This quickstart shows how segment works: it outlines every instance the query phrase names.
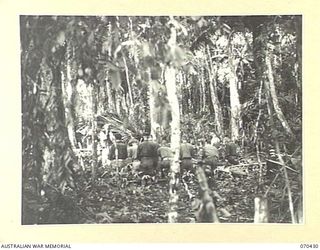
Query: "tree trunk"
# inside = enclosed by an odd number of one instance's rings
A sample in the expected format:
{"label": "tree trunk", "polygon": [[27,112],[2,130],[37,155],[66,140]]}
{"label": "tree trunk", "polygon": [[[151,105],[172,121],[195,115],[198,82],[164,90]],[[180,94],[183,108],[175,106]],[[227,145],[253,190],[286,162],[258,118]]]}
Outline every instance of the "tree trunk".
{"label": "tree trunk", "polygon": [[238,90],[238,78],[236,73],[237,65],[232,55],[232,50],[233,49],[229,48],[229,54],[228,58],[230,70],[229,84],[230,92],[230,106],[231,112],[230,123],[231,135],[231,139],[234,140],[238,139],[239,135],[239,131],[240,111],[240,107],[241,109]]}
{"label": "tree trunk", "polygon": [[301,93],[302,89],[302,16],[295,16],[295,22],[296,40],[296,51],[297,69],[297,81],[296,83],[298,88]]}
{"label": "tree trunk", "polygon": [[165,79],[168,96],[169,103],[171,107],[172,114],[171,131],[171,148],[174,154],[173,159],[171,163],[170,176],[170,188],[169,193],[170,191],[169,205],[168,222],[173,223],[177,222],[177,218],[178,214],[177,210],[178,206],[178,198],[177,187],[179,179],[178,177],[180,170],[179,156],[180,154],[180,115],[178,97],[177,98],[175,77],[176,71],[172,66],[167,66],[165,73]]}
{"label": "tree trunk", "polygon": [[255,209],[254,218],[254,223],[268,223],[269,219],[268,202],[267,198],[263,197],[255,197],[254,202]]}
{"label": "tree trunk", "polygon": [[271,60],[272,54],[267,49],[266,54],[265,61],[267,69],[267,71],[268,81],[265,81],[266,88],[269,92],[272,100],[273,106],[277,116],[283,127],[288,134],[293,135],[293,133],[280,107],[278,99],[276,92],[274,80],[272,67]]}
{"label": "tree trunk", "polygon": [[94,183],[96,178],[97,165],[98,161],[97,148],[97,104],[96,87],[93,83],[92,85],[92,129],[92,155],[93,157],[92,162],[92,166],[91,173],[92,183]]}
{"label": "tree trunk", "polygon": [[[202,106],[201,111],[205,111],[206,109],[206,88],[205,83],[204,70],[201,66],[200,75],[201,73],[201,80],[200,97],[200,106]],[[201,98],[202,96],[202,100]]]}
{"label": "tree trunk", "polygon": [[303,223],[303,202],[302,195],[301,195],[298,200],[298,205],[296,211],[296,223],[300,223],[299,224]]}
{"label": "tree trunk", "polygon": [[211,101],[214,109],[215,115],[215,119],[217,131],[216,131],[218,135],[222,139],[224,135],[223,125],[223,121],[221,105],[218,98],[217,91],[217,85],[216,80],[217,72],[212,62],[211,55],[210,51],[208,46],[207,45],[208,63],[207,61],[208,66],[208,70],[210,83],[210,87]]}
{"label": "tree trunk", "polygon": [[263,82],[261,79],[260,83],[258,95],[258,105],[259,109],[257,119],[255,124],[254,137],[253,135],[254,140],[253,138],[253,142],[255,145],[258,139],[258,133],[259,123],[262,113],[261,103],[262,99],[262,92]]}
{"label": "tree trunk", "polygon": [[150,76],[149,87],[149,99],[150,117],[150,133],[155,140],[156,136],[156,134],[157,129],[161,126],[156,122],[156,115],[155,102],[155,98],[157,86],[155,85],[159,84],[157,80],[152,80]]}
{"label": "tree trunk", "polygon": [[[292,223],[294,224],[296,223],[296,219],[294,211],[293,202],[292,197],[290,184],[287,172],[285,165],[285,163],[282,157],[280,150],[278,139],[276,137],[274,138],[273,138],[276,151],[280,164],[281,162],[283,172],[284,174],[286,185],[286,187],[288,191],[288,198],[289,208],[291,216]],[[267,105],[269,117],[271,128],[275,129],[275,127],[273,117],[273,111],[271,105],[271,94],[269,91],[267,94]]]}
{"label": "tree trunk", "polygon": [[67,47],[66,56],[66,70],[62,72],[62,78],[61,85],[64,105],[65,109],[66,125],[67,125],[68,137],[70,141],[72,149],[76,149],[76,141],[74,127],[74,122],[72,108],[72,99],[74,86],[73,85],[73,81],[75,77],[75,72],[72,66],[73,66],[73,53],[71,45],[68,43]]}
{"label": "tree trunk", "polygon": [[121,96],[119,92],[120,91],[116,91],[115,96],[115,107],[116,113],[119,115],[117,116],[121,116]]}
{"label": "tree trunk", "polygon": [[[171,162],[170,171],[169,194],[169,202],[168,223],[176,223],[178,215],[178,201],[179,197],[177,192],[179,179],[180,167],[180,117],[179,102],[177,94],[176,77],[176,69],[172,66],[173,62],[172,61],[170,66],[169,64],[165,69],[165,81],[167,90],[168,100],[171,107],[172,116],[171,127],[171,149],[173,153],[173,158]],[[177,33],[174,26],[170,28],[170,38],[167,43],[170,51],[172,54],[176,47],[176,43]],[[172,17],[169,18],[173,19]]]}
{"label": "tree trunk", "polygon": [[123,60],[125,68],[126,79],[128,87],[129,102],[130,100],[128,107],[129,115],[132,115],[133,113],[133,108],[134,104],[132,90],[130,81],[128,68],[127,63],[125,57],[123,57]]}
{"label": "tree trunk", "polygon": [[291,188],[289,178],[286,167],[285,168],[285,163],[282,157],[280,150],[279,143],[277,138],[275,138],[275,142],[276,152],[278,156],[279,161],[281,164],[285,179],[287,191],[288,191],[288,199],[289,207],[291,218],[292,223],[295,224],[296,224],[296,219],[295,215],[293,202]]}
{"label": "tree trunk", "polygon": [[108,110],[107,111],[111,113],[114,113],[116,109],[115,110],[114,99],[112,93],[112,89],[111,84],[107,76],[106,82],[106,86],[107,102],[107,106]]}
{"label": "tree trunk", "polygon": [[60,64],[55,66],[54,62],[49,62],[51,63],[50,68],[52,72],[53,77],[52,81],[53,85],[52,91],[53,105],[49,110],[54,113],[55,120],[54,131],[55,131],[52,136],[52,140],[54,151],[55,158],[54,159],[54,174],[56,178],[53,181],[58,184],[60,190],[63,194],[68,183],[70,187],[74,187],[74,184],[72,175],[74,163],[74,155],[71,149],[71,145],[68,139],[68,132],[66,123],[65,110],[63,99],[63,95],[61,85],[62,85],[61,80],[62,80],[61,73],[62,72]]}
{"label": "tree trunk", "polygon": [[106,86],[103,81],[102,83],[101,81],[99,88],[99,90],[97,94],[98,102],[97,100],[98,105],[97,108],[97,114],[99,115],[103,115],[105,112],[106,94],[106,89],[105,91]]}

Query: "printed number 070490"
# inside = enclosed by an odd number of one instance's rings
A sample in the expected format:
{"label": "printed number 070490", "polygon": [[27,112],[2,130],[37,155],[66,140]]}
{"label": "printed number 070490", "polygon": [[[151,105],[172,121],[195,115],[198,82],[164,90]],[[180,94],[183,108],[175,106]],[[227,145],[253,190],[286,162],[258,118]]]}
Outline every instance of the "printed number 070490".
{"label": "printed number 070490", "polygon": [[318,248],[318,244],[300,244],[300,248],[308,249],[309,248]]}

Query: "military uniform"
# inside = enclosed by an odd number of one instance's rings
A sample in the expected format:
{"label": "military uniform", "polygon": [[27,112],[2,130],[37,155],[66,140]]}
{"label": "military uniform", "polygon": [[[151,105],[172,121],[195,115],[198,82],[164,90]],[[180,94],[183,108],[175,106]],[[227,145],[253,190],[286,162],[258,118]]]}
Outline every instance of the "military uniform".
{"label": "military uniform", "polygon": [[145,140],[138,146],[137,153],[137,157],[139,161],[140,159],[140,166],[142,171],[146,174],[151,175],[155,175],[157,167],[158,157],[158,151],[159,145],[156,143],[149,140]]}
{"label": "military uniform", "polygon": [[[109,158],[111,161],[111,165],[112,167],[116,166],[117,163],[119,168],[120,168],[124,167],[127,163],[126,160],[128,156],[127,149],[127,145],[124,143],[120,141],[115,142],[117,143],[112,144],[109,154]],[[116,148],[118,152],[118,156],[117,159],[119,160],[116,160]]]}
{"label": "military uniform", "polygon": [[206,144],[203,148],[203,158],[204,164],[208,165],[213,168],[215,168],[217,166],[219,157],[219,153],[218,149],[214,146],[209,144]]}
{"label": "military uniform", "polygon": [[180,152],[181,166],[182,170],[191,171],[193,168],[192,158],[194,157],[194,148],[191,144],[184,142],[185,143],[181,143],[180,148]]}
{"label": "military uniform", "polygon": [[161,146],[162,147],[158,148],[159,164],[158,163],[161,172],[161,176],[164,177],[165,173],[166,171],[167,173],[170,169],[170,166],[172,158],[173,158],[173,154],[171,148],[167,146]]}
{"label": "military uniform", "polygon": [[228,143],[227,142],[225,152],[226,158],[230,164],[236,165],[239,164],[238,159],[237,161],[238,155],[238,147],[239,147],[236,143],[232,142]]}

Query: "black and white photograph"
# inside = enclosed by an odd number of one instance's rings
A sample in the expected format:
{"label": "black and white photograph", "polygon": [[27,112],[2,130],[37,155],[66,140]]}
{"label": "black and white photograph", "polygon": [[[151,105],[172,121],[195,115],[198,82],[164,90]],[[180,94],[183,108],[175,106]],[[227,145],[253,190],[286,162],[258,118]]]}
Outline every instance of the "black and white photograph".
{"label": "black and white photograph", "polygon": [[154,223],[176,223],[305,224],[302,128],[302,15],[239,15],[185,16],[19,15],[20,37],[21,113],[22,130],[21,135],[21,225],[66,224]]}

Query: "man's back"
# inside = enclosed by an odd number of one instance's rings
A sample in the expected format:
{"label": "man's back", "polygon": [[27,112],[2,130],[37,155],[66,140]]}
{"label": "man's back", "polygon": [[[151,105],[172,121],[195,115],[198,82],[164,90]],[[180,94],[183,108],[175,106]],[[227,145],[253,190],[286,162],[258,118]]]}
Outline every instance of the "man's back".
{"label": "man's back", "polygon": [[118,159],[126,159],[128,155],[127,154],[127,145],[125,143],[121,142],[116,142],[118,143],[113,144],[110,149],[110,160],[112,160],[116,159],[115,149],[117,148],[118,152]]}
{"label": "man's back", "polygon": [[188,143],[182,143],[180,146],[180,155],[181,159],[190,158],[192,158],[194,155],[194,149],[192,145]]}
{"label": "man's back", "polygon": [[204,153],[204,157],[206,158],[207,157],[217,157],[217,158],[219,157],[219,153],[218,149],[214,146],[209,144],[206,144],[203,149]]}
{"label": "man's back", "polygon": [[166,146],[162,146],[158,148],[158,155],[159,155],[161,159],[168,158],[172,158],[173,156],[173,154],[171,148]]}
{"label": "man's back", "polygon": [[238,145],[236,143],[232,142],[231,142],[227,144],[226,147],[226,156],[237,156],[238,154]]}
{"label": "man's back", "polygon": [[138,147],[137,153],[138,159],[141,159],[143,157],[156,157],[158,156],[158,152],[157,151],[159,147],[160,146],[156,143],[151,141],[143,141]]}

